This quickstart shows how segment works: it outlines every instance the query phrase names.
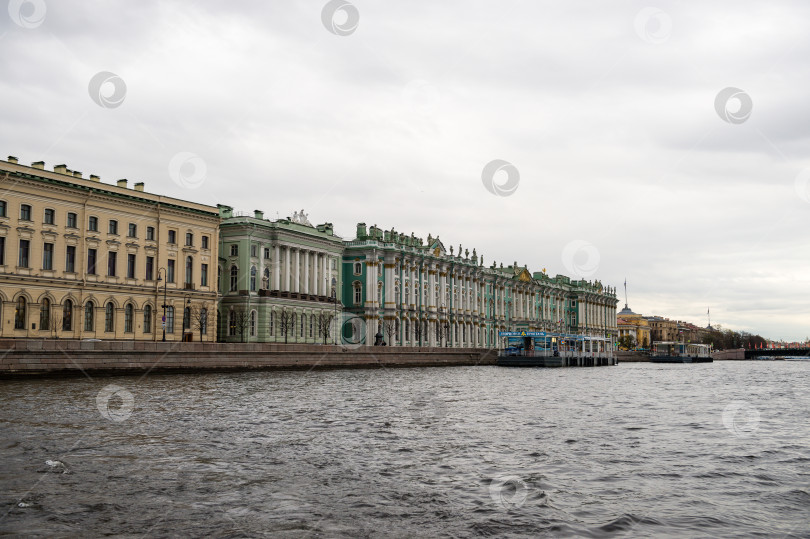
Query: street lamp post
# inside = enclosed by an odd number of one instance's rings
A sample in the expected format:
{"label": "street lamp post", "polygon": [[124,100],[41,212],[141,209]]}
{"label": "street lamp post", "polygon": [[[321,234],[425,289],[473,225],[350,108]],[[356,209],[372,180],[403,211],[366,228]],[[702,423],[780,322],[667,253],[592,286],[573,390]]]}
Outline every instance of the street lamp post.
{"label": "street lamp post", "polygon": [[162,306],[163,311],[162,322],[162,341],[165,342],[166,340],[166,320],[167,298],[167,280],[163,280],[160,275],[161,269],[166,276],[167,269],[161,267],[158,271],[158,281],[159,283],[162,279],[164,283],[164,300]]}

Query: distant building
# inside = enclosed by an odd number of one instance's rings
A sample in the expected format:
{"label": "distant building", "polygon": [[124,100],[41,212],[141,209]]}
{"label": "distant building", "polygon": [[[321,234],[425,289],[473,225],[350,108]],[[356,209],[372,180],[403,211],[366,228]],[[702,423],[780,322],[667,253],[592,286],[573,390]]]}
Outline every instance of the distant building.
{"label": "distant building", "polygon": [[644,317],[647,321],[650,331],[650,338],[651,342],[662,341],[667,341],[671,342],[680,340],[679,326],[677,322],[660,316],[647,316],[649,317]]}
{"label": "distant building", "polygon": [[269,220],[258,210],[250,215],[235,215],[231,206],[219,205],[221,219],[218,275],[221,298],[219,309],[219,337],[221,341],[234,342],[331,343],[336,339],[342,310],[337,297],[341,279],[341,256],[343,252],[343,240],[334,234],[331,222],[313,226],[302,210],[291,218]]}
{"label": "distant building", "polygon": [[651,335],[649,323],[642,315],[635,313],[625,303],[625,307],[617,314],[617,322],[619,339],[628,336],[632,337],[635,346],[639,347],[648,348],[651,343]]}
{"label": "distant building", "polygon": [[166,340],[215,340],[214,326],[207,321],[216,310],[217,291],[213,281],[217,258],[219,220],[216,208],[145,192],[143,182],[129,188],[125,179],[111,186],[92,174],[89,179],[58,164],[52,172],[44,170],[44,161],[23,167],[14,156],[0,162],[0,297],[2,301],[0,336],[20,338],[44,338],[162,340],[164,328]]}
{"label": "distant building", "polygon": [[497,334],[501,331],[551,331],[605,336],[616,335],[616,290],[585,280],[573,281],[561,275],[552,278],[541,272],[530,273],[527,268],[515,264],[505,267],[494,264],[486,266],[475,250],[446,248],[440,238],[429,235],[426,242],[416,236],[358,223],[355,239],[346,242],[343,257],[343,302],[346,312],[342,326],[343,340],[360,344],[375,344],[383,341],[390,346],[497,347],[502,341]]}

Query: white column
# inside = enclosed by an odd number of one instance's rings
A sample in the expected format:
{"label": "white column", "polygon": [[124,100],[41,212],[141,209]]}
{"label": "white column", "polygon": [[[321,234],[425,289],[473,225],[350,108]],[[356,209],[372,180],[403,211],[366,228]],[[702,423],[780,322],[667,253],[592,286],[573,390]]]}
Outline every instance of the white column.
{"label": "white column", "polygon": [[290,247],[285,245],[284,248],[286,253],[285,256],[284,270],[283,281],[283,285],[282,290],[289,292],[293,291],[292,285],[292,281],[291,277],[292,273],[292,251]]}
{"label": "white column", "polygon": [[[309,251],[303,251],[303,275],[302,275],[299,267],[299,277],[304,277],[301,281],[301,292],[304,294],[309,294]],[[299,256],[299,263],[301,261]]]}

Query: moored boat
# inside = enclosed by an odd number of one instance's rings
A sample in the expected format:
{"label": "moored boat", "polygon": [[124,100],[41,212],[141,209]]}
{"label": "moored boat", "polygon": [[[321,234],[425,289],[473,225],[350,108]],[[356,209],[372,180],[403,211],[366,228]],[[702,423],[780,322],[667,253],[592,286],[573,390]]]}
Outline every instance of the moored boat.
{"label": "moored boat", "polygon": [[653,342],[653,346],[650,353],[650,361],[654,363],[704,363],[713,362],[710,352],[710,346],[703,344],[697,344],[677,342],[661,341]]}

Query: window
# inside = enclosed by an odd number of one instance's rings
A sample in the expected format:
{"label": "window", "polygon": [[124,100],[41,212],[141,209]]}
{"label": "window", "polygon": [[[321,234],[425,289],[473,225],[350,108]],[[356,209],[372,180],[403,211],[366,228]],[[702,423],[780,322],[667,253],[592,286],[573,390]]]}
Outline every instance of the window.
{"label": "window", "polygon": [[176,231],[174,230],[169,230],[168,233],[168,243],[171,244],[176,244]]}
{"label": "window", "polygon": [[117,220],[110,220],[109,223],[108,229],[108,233],[111,234],[117,235],[118,233],[118,224]]}
{"label": "window", "polygon": [[300,328],[299,335],[303,337],[305,336],[305,331],[304,333],[306,318],[306,314],[302,313],[300,319]]}
{"label": "window", "polygon": [[40,330],[50,330],[51,308],[51,304],[49,298],[43,298],[40,305]]}
{"label": "window", "polygon": [[127,254],[127,278],[131,279],[135,279],[136,267],[136,255],[131,253]]}
{"label": "window", "polygon": [[175,283],[175,260],[170,258],[167,262],[167,283]]}
{"label": "window", "polygon": [[262,284],[262,288],[266,290],[269,289],[270,277],[270,272],[269,268],[265,268],[263,273]]}
{"label": "window", "polygon": [[5,237],[3,236],[1,237],[0,238],[0,266],[5,265]]}
{"label": "window", "polygon": [[166,331],[169,333],[174,333],[174,307],[168,306],[166,309]]}
{"label": "window", "polygon": [[145,280],[152,281],[154,277],[154,256],[146,256]]}
{"label": "window", "polygon": [[30,221],[31,219],[31,206],[27,204],[22,204],[20,207],[20,220]]}
{"label": "window", "polygon": [[228,328],[229,328],[228,332],[229,336],[236,336],[236,326],[235,313],[233,309],[229,310]]}
{"label": "window", "polygon": [[1,201],[0,199],[0,217],[7,217],[7,205],[6,201]]}
{"label": "window", "polygon": [[314,335],[314,315],[311,315],[309,319],[309,336],[311,339]]}
{"label": "window", "polygon": [[230,247],[230,256],[238,256],[238,244],[232,244]]}
{"label": "window", "polygon": [[202,335],[207,334],[207,320],[208,316],[206,308],[202,308],[200,312],[200,317],[199,322],[200,326],[199,328]]}
{"label": "window", "polygon": [[116,270],[117,252],[109,252],[108,255],[108,269],[107,276],[116,276]]}
{"label": "window", "polygon": [[154,227],[150,226],[148,226],[146,230],[146,240],[150,241],[154,241],[155,229]]}
{"label": "window", "polygon": [[208,286],[208,265],[208,263],[201,264],[201,286],[205,287]]}
{"label": "window", "polygon": [[85,306],[84,313],[84,331],[94,331],[94,304],[90,301],[88,301]]}
{"label": "window", "polygon": [[65,300],[63,305],[62,326],[62,331],[72,331],[72,325],[73,303],[70,299]]}
{"label": "window", "polygon": [[44,224],[46,224],[53,225],[55,220],[55,211],[49,208],[44,210]]}
{"label": "window", "polygon": [[331,261],[331,268],[332,270],[336,270],[336,259],[332,258]]}
{"label": "window", "polygon": [[256,290],[256,286],[257,270],[255,266],[252,266],[250,272],[250,291],[254,291]]}
{"label": "window", "polygon": [[88,222],[88,230],[94,232],[98,232],[98,218],[95,216],[90,216]]}
{"label": "window", "polygon": [[114,306],[112,302],[108,302],[105,307],[105,332],[114,332],[114,318],[115,310]]}
{"label": "window", "polygon": [[132,304],[128,303],[125,307],[124,332],[127,333],[133,333],[133,325],[134,309]]}
{"label": "window", "polygon": [[191,308],[187,306],[187,307],[184,308],[183,315],[183,330],[185,330],[190,329],[191,325]]}
{"label": "window", "polygon": [[256,335],[256,312],[255,310],[250,312],[250,335],[251,337],[255,337]]}
{"label": "window", "polygon": [[264,248],[264,259],[268,260],[271,258],[270,255],[270,249],[268,248]]}
{"label": "window", "polygon": [[202,250],[203,249],[209,249],[209,237],[207,236],[202,236],[201,243]]}
{"label": "window", "polygon": [[77,228],[77,214],[72,212],[68,212],[70,213],[67,213],[67,221],[66,226],[69,228]]}
{"label": "window", "polygon": [[354,304],[357,305],[361,304],[362,300],[362,289],[361,285],[357,284],[354,288]]}
{"label": "window", "polygon": [[129,223],[128,226],[128,237],[133,238],[137,237],[137,225],[134,223]]}
{"label": "window", "polygon": [[257,253],[258,248],[257,245],[253,244],[255,245],[251,245],[251,257],[256,257],[258,256]]}
{"label": "window", "polygon": [[76,246],[66,246],[66,262],[65,271],[69,273],[75,273],[75,260]]}
{"label": "window", "polygon": [[231,266],[230,273],[230,286],[229,291],[233,292],[237,290],[238,270],[235,265]]}
{"label": "window", "polygon": [[53,261],[54,243],[44,243],[43,246],[43,266],[42,266],[44,270],[53,270]]}
{"label": "window", "polygon": [[185,283],[190,285],[193,281],[193,259],[190,255],[186,258],[185,275]]}
{"label": "window", "polygon": [[145,304],[143,310],[143,328],[144,333],[151,333],[152,323],[152,308],[150,304]]}
{"label": "window", "polygon": [[26,300],[24,296],[20,296],[16,302],[15,315],[15,324],[14,328],[18,330],[25,329],[26,321]]}
{"label": "window", "polygon": [[95,275],[96,271],[97,249],[88,249],[88,266],[87,273]]}
{"label": "window", "polygon": [[186,233],[185,236],[185,246],[193,246],[193,234],[191,233]]}
{"label": "window", "polygon": [[19,240],[18,266],[22,268],[29,268],[29,240]]}
{"label": "window", "polygon": [[362,271],[362,266],[360,262],[355,262],[354,265],[354,274],[357,275],[361,275]]}

